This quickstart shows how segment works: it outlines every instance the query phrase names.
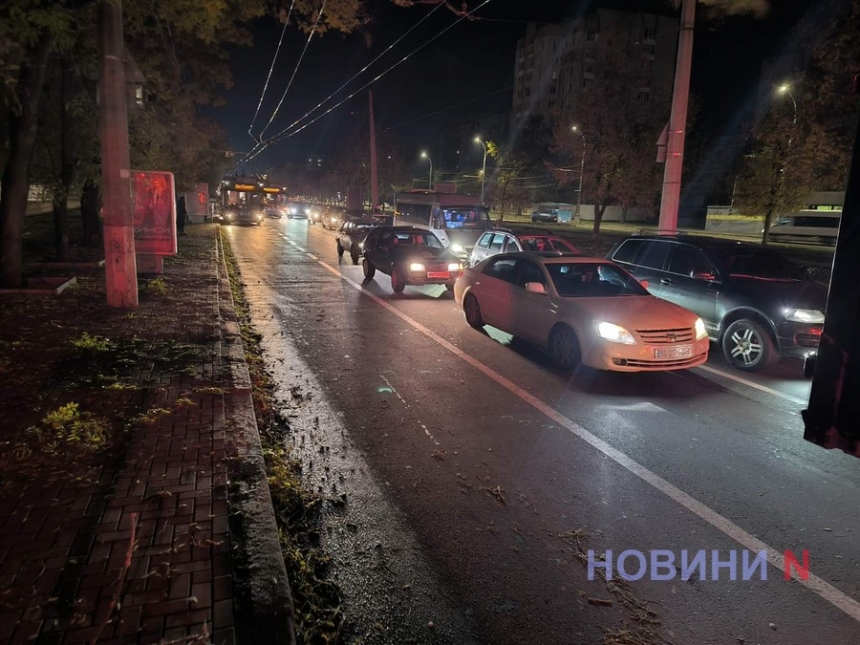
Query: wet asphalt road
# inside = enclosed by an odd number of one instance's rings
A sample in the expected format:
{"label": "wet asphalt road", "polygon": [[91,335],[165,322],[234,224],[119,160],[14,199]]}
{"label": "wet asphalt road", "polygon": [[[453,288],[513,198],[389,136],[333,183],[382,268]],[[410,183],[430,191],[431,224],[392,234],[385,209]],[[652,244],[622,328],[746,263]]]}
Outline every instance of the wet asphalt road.
{"label": "wet asphalt road", "polygon": [[[661,374],[559,373],[540,352],[492,329],[486,335],[469,328],[453,300],[440,287],[413,288],[396,297],[383,273],[363,288],[361,268],[337,259],[333,234],[303,220],[268,221],[261,227],[226,227],[246,285],[246,293],[310,483],[329,498],[324,536],[358,633],[368,642],[599,643],[608,634],[622,635],[625,622],[642,631],[645,616],[653,636],[674,643],[860,643],[860,522],[855,511],[860,486],[860,462],[803,442],[800,413],[810,390],[799,365],[786,361],[768,373],[751,377],[729,369],[714,349],[708,366],[691,371]],[[719,580],[636,580],[617,587],[589,577],[580,557],[585,552],[671,550],[679,564],[682,551],[708,550],[708,579],[715,549],[723,561],[737,551],[737,581],[723,567]],[[781,569],[768,565],[766,579],[741,580],[743,549],[770,549],[781,564],[783,550],[810,551],[810,581],[784,581]],[[626,571],[636,573],[637,561],[630,558]]]}

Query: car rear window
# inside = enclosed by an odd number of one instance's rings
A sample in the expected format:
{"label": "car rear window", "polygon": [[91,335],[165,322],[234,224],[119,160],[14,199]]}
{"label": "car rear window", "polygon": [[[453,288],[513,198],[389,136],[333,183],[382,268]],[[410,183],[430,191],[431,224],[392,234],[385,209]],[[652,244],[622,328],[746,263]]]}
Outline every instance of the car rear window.
{"label": "car rear window", "polygon": [[625,240],[615,252],[612,259],[615,261],[633,264],[644,240]]}
{"label": "car rear window", "polygon": [[665,265],[665,262],[671,248],[671,243],[655,241],[646,242],[635,263],[640,266],[662,270]]}

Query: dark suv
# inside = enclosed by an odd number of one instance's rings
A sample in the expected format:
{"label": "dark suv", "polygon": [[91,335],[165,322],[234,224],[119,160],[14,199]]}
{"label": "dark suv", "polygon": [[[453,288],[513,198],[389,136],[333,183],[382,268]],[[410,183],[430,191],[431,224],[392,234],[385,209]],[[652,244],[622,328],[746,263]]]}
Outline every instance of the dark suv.
{"label": "dark suv", "polygon": [[652,294],[689,309],[702,318],[712,340],[719,343],[727,360],[740,370],[757,371],[781,355],[807,358],[816,355],[823,327],[827,288],[811,279],[784,256],[767,247],[722,239],[693,236],[638,235],[624,239],[612,248],[606,257],[623,266],[645,285]]}

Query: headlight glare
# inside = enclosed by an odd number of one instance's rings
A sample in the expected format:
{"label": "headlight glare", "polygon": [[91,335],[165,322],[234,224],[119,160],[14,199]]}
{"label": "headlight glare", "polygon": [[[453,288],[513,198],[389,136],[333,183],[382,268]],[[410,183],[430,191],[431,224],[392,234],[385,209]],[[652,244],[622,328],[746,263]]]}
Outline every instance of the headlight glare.
{"label": "headlight glare", "polygon": [[461,264],[459,263],[449,263],[448,266],[448,271],[451,272],[455,272],[461,270]]}
{"label": "headlight glare", "polygon": [[422,272],[425,270],[425,266],[421,263],[411,263],[409,266],[409,270],[412,272]]}
{"label": "headlight glare", "polygon": [[695,336],[696,340],[706,339],[708,335],[703,321],[701,318],[697,318],[694,325],[695,331]]}
{"label": "headlight glare", "polygon": [[466,250],[465,249],[462,245],[454,243],[455,244],[452,244],[450,248],[451,252],[456,253],[462,253]]}
{"label": "headlight glare", "polygon": [[608,322],[604,321],[597,324],[597,331],[599,336],[609,341],[624,344],[635,344],[635,339],[624,327]]}
{"label": "headlight glare", "polygon": [[819,324],[824,323],[824,315],[820,310],[802,309],[786,310],[785,319],[788,321],[812,324]]}

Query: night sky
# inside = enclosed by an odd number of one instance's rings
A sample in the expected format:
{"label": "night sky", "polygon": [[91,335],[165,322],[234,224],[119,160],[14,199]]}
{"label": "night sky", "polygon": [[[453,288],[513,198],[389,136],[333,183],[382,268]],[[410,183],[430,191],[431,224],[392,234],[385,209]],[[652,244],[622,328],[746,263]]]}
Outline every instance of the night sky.
{"label": "night sky", "polygon": [[[493,0],[477,14],[484,19],[462,21],[373,84],[377,131],[398,135],[406,146],[418,151],[432,145],[442,124],[456,122],[463,113],[492,113],[510,110],[516,42],[530,22],[560,22],[599,7],[673,14],[666,2],[621,0],[572,3],[568,0]],[[764,59],[790,55],[798,31],[813,30],[838,1],[809,2],[778,0],[766,19],[734,18],[707,21],[700,10],[694,46],[693,91],[703,98],[697,127],[709,136],[732,134],[749,115]],[[263,136],[279,133],[343,84],[434,8],[423,4],[409,9],[395,7],[387,0],[373,0],[369,3],[374,19],[367,32],[372,40],[370,47],[362,34],[343,36],[333,33],[313,38],[280,111]],[[255,46],[231,51],[236,86],[225,94],[227,106],[208,111],[225,127],[236,150],[247,151],[254,145],[248,132],[282,28],[272,18],[254,24]],[[338,139],[349,136],[357,127],[366,127],[367,89],[294,136],[274,145],[247,166],[258,173],[286,162],[299,162],[311,157],[326,157]],[[453,23],[457,16],[442,7],[371,67],[340,92],[310,119],[350,94]],[[255,121],[255,135],[265,126],[286,87],[307,37],[288,27],[264,105]],[[469,0],[469,8],[479,5],[481,0]]]}

